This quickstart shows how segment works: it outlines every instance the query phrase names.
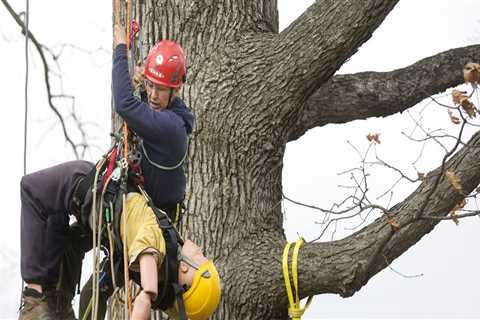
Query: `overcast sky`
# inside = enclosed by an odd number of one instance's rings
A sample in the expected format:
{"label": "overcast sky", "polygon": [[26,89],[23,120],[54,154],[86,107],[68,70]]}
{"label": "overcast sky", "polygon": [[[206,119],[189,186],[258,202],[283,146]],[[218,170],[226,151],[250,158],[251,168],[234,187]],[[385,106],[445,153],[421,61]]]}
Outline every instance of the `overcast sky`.
{"label": "overcast sky", "polygon": [[[303,319],[348,318],[480,318],[480,309],[476,304],[480,299],[480,293],[476,286],[480,285],[478,248],[480,219],[462,220],[458,228],[450,221],[444,222],[415,246],[392,264],[395,271],[387,269],[376,276],[354,297],[345,299],[332,295],[317,296]],[[84,121],[98,123],[88,127],[98,147],[86,159],[95,160],[108,145],[110,91],[111,1],[89,1],[31,0],[31,28],[39,41],[58,51],[61,44],[70,43],[93,53],[89,54],[77,49],[65,48],[60,60],[64,76],[63,85],[64,93],[76,96],[76,110]],[[336,174],[358,165],[358,157],[347,141],[364,151],[368,145],[365,135],[370,132],[380,132],[382,143],[376,151],[385,159],[412,173],[411,163],[417,158],[420,146],[402,137],[401,132],[412,130],[412,121],[407,113],[383,119],[372,119],[314,129],[297,141],[288,145],[284,163],[284,193],[294,199],[326,208],[347,194],[337,185],[345,183],[345,177]],[[339,72],[346,73],[371,70],[386,71],[408,65],[420,59],[451,48],[480,42],[480,2],[476,0],[402,0],[372,37]],[[0,5],[0,63],[4,116],[0,118],[0,128],[3,139],[0,162],[5,176],[0,191],[4,210],[0,240],[0,280],[4,289],[0,293],[0,319],[15,317],[18,306],[21,282],[19,267],[19,180],[23,173],[23,122],[24,110],[23,93],[25,74],[24,41],[17,26],[4,8]],[[32,45],[30,59],[28,156],[27,173],[74,158],[62,138],[60,129],[47,105],[40,60]],[[287,239],[294,241],[299,233],[310,241],[318,236],[321,228],[316,222],[321,218],[316,212],[285,203]],[[423,102],[412,110],[413,117],[424,109],[425,125],[431,128],[440,127],[455,131],[445,118],[445,111]],[[279,1],[280,24],[283,29],[314,1]],[[429,145],[417,166],[426,173],[439,165],[440,150]],[[372,176],[372,190],[380,195],[396,180],[394,174],[378,171],[380,175]],[[417,186],[401,182],[396,189],[391,205],[401,200]],[[353,224],[339,226],[335,239],[350,234]],[[17,11],[24,10],[24,1],[10,1]],[[65,114],[71,106],[66,103],[58,103]],[[400,276],[397,272],[410,276],[420,276],[408,278]],[[58,90],[59,82],[55,81],[54,88]]]}

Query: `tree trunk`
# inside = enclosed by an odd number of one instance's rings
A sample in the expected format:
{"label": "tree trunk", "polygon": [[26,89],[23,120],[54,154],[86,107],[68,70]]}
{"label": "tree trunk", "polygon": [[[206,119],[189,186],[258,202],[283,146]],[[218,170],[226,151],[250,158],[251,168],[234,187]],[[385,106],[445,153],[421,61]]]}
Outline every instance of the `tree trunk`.
{"label": "tree trunk", "polygon": [[[371,116],[384,116],[406,109],[425,97],[462,81],[457,73],[443,73],[444,78],[426,77],[429,71],[440,66],[460,70],[466,54],[473,59],[480,60],[478,46],[440,54],[405,69],[405,75],[418,80],[417,90],[407,99],[394,87],[404,83],[399,70],[393,77],[391,73],[368,73],[332,77],[334,73],[371,35],[398,1],[390,0],[333,1],[329,0],[318,1],[282,33],[278,33],[278,15],[275,0],[248,1],[232,0],[215,1],[145,0],[135,2],[143,17],[141,29],[144,52],[160,39],[171,39],[181,43],[187,56],[188,74],[181,96],[195,114],[196,125],[192,134],[188,160],[187,215],[183,222],[185,236],[197,242],[215,262],[219,269],[222,281],[222,302],[213,319],[287,319],[287,299],[283,282],[281,259],[285,241],[281,208],[282,192],[282,163],[286,143],[301,136],[307,129],[333,122],[339,123]],[[436,181],[433,176],[408,198],[393,209],[401,224],[401,229],[395,232],[383,217],[346,239],[329,243],[313,243],[304,245],[299,258],[300,289],[302,297],[312,294],[333,293],[349,296],[361,288],[375,274],[414,244],[439,221],[421,219],[421,214],[445,216],[460,199],[443,179],[435,192],[426,195]],[[473,165],[474,169],[462,181],[465,192],[473,190],[480,180],[480,169],[471,154],[479,158],[479,135],[470,142],[476,147],[460,154],[447,165],[460,169]],[[375,96],[370,84],[375,81],[385,83],[384,78],[389,78],[390,95],[383,101]],[[347,80],[355,91],[345,102],[337,98]],[[356,103],[357,114],[347,111]],[[423,212],[414,211],[424,203]],[[334,102],[337,108],[326,108]]]}

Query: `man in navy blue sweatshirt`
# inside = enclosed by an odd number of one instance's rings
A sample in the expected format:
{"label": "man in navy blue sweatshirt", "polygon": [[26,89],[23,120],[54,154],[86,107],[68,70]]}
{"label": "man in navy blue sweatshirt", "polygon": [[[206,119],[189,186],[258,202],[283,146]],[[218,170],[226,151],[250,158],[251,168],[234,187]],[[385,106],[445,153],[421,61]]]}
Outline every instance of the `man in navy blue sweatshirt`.
{"label": "man in navy blue sweatshirt", "polygon": [[117,25],[114,30],[114,39],[115,51],[113,63],[112,78],[113,95],[116,111],[127,123],[131,129],[143,139],[141,167],[145,181],[145,189],[157,207],[170,211],[171,209],[178,210],[178,204],[182,202],[184,198],[186,180],[182,165],[187,155],[188,141],[188,135],[191,131],[193,126],[193,115],[178,96],[186,75],[185,60],[182,48],[173,41],[163,40],[156,44],[150,51],[145,63],[144,72],[144,83],[148,101],[142,101],[134,96],[128,65],[126,42],[126,37],[122,27]]}
{"label": "man in navy blue sweatshirt", "polygon": [[[144,70],[146,97],[147,101],[143,101],[135,97],[129,72],[124,30],[119,26],[115,26],[114,39],[115,49],[112,73],[113,98],[117,112],[140,138],[142,159],[140,165],[144,179],[144,187],[156,206],[167,212],[174,220],[178,219],[179,208],[185,194],[186,179],[182,164],[187,156],[188,136],[193,127],[193,115],[178,96],[179,91],[185,79],[185,60],[182,48],[173,41],[161,41],[154,46],[147,57]],[[22,308],[20,312],[20,319],[75,319],[71,305],[71,297],[57,292],[60,267],[69,235],[69,215],[74,214],[81,224],[88,225],[84,213],[90,213],[91,197],[81,195],[82,203],[74,203],[73,199],[78,198],[77,191],[81,180],[89,175],[95,165],[85,161],[72,161],[24,176],[21,182],[21,274],[27,285],[22,295]]]}

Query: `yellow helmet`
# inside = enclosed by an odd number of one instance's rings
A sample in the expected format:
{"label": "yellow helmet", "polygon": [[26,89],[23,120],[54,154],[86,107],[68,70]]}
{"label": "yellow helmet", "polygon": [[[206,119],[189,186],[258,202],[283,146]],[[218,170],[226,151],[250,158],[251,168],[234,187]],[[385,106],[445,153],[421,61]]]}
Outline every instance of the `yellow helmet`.
{"label": "yellow helmet", "polygon": [[[191,286],[183,295],[185,311],[189,319],[194,320],[204,320],[209,318],[217,308],[220,301],[221,292],[219,275],[212,261],[209,260],[201,265],[196,272]],[[178,306],[176,304],[177,309],[178,311]]]}

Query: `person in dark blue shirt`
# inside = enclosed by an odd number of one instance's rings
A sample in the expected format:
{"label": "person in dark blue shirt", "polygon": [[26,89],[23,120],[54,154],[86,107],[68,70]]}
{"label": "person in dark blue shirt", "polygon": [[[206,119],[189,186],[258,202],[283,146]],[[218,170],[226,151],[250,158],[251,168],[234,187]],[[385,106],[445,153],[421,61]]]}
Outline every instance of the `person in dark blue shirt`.
{"label": "person in dark blue shirt", "polygon": [[173,208],[178,209],[178,204],[184,200],[186,180],[182,164],[187,156],[188,142],[188,135],[193,129],[193,115],[178,96],[186,75],[185,58],[182,48],[175,42],[167,40],[160,41],[151,50],[146,60],[143,72],[147,101],[143,101],[135,97],[130,75],[128,69],[127,49],[125,44],[126,38],[123,27],[116,25],[114,31],[114,41],[115,49],[112,74],[112,82],[114,103],[117,113],[126,121],[128,125],[143,141],[141,167],[145,181],[145,189],[157,207],[167,210]]}
{"label": "person in dark blue shirt", "polygon": [[[141,140],[140,147],[142,157],[140,165],[144,179],[145,190],[157,207],[167,212],[175,223],[178,219],[179,207],[185,196],[186,179],[183,166],[188,150],[188,134],[192,131],[194,119],[193,115],[178,96],[185,79],[185,59],[182,48],[175,42],[166,40],[158,42],[151,50],[146,60],[143,72],[146,95],[146,101],[136,98],[128,68],[127,49],[125,43],[125,34],[121,26],[115,26],[114,39],[115,49],[112,72],[113,97],[117,113],[125,120],[131,130],[135,132]],[[80,183],[95,167],[92,163],[85,161],[71,161],[24,176],[21,183],[21,273],[26,285],[22,295],[22,308],[20,312],[20,319],[75,319],[71,305],[71,297],[69,292],[67,297],[57,291],[62,261],[70,234],[69,215],[75,215],[81,224],[88,225],[82,213],[90,213],[91,197],[80,196],[82,203],[76,203]],[[74,247],[79,243],[73,243],[74,251],[81,251],[88,248]]]}

